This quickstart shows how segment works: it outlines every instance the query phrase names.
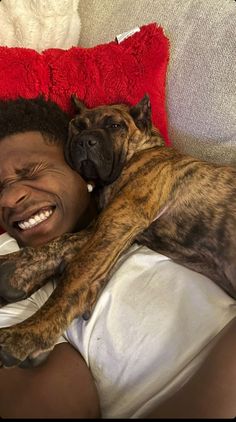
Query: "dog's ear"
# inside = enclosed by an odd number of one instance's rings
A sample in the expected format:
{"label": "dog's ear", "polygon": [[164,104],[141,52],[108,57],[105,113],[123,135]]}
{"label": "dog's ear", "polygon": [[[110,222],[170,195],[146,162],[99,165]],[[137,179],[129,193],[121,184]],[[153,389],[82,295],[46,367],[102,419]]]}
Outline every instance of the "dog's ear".
{"label": "dog's ear", "polygon": [[75,107],[77,114],[81,114],[86,108],[86,107],[82,101],[77,98],[76,94],[72,94],[71,96],[71,100],[73,104]]}
{"label": "dog's ear", "polygon": [[144,132],[151,130],[152,126],[151,111],[151,106],[150,99],[147,93],[145,95],[138,104],[135,105],[130,108],[130,114],[132,117],[136,125],[141,131],[146,131]]}

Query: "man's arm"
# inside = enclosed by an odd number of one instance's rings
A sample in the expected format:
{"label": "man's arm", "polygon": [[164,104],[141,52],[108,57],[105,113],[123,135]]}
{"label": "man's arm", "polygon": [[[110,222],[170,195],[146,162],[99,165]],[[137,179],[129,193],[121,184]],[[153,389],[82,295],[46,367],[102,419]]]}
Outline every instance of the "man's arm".
{"label": "man's arm", "polygon": [[[5,369],[0,367],[0,417],[7,418],[99,418],[100,414],[99,402],[96,387],[89,369],[79,352],[74,349],[69,343],[64,342],[55,346],[46,361],[37,368],[22,369],[18,368]],[[5,306],[0,311],[1,326],[10,325],[17,323],[26,318],[39,308],[51,293],[53,288],[52,283],[48,283],[39,291],[34,294],[30,299]],[[0,253],[5,248],[4,252],[10,253],[18,248],[16,242],[6,234],[1,236],[1,240]]]}
{"label": "man's arm", "polygon": [[85,362],[79,353],[68,343],[61,343],[55,347],[48,358],[43,364],[36,368],[27,369],[13,368],[11,370],[2,368],[0,370],[0,416],[3,418],[100,418],[99,401],[95,385],[91,374]]}
{"label": "man's arm", "polygon": [[216,343],[206,359],[194,376],[173,396],[168,399],[150,414],[146,417],[151,418],[234,418],[236,415],[236,318],[234,318],[221,332],[216,338]]}

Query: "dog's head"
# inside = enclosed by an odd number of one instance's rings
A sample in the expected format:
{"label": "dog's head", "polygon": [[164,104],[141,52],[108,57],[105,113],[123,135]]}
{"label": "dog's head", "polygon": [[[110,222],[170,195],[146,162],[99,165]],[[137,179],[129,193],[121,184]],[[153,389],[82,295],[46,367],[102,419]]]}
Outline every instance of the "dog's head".
{"label": "dog's head", "polygon": [[[77,110],[77,115],[70,121],[68,140],[65,149],[65,154],[67,162],[87,181],[92,181],[97,185],[101,186],[112,183],[120,174],[126,162],[138,151],[158,145],[160,146],[164,144],[162,139],[152,125],[151,116],[151,109],[149,97],[146,95],[137,105],[130,107],[124,104],[100,106],[92,109],[85,108],[85,105],[74,96],[72,97]],[[153,136],[155,133],[155,142]]]}

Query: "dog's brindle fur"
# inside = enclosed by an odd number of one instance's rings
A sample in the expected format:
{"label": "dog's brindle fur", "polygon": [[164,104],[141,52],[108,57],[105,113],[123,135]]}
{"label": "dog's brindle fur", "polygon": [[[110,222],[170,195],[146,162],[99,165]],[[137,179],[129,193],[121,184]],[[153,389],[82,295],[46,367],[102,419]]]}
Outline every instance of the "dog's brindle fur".
{"label": "dog's brindle fur", "polygon": [[111,274],[112,269],[119,256],[132,242],[136,241],[170,257],[177,262],[209,277],[235,298],[236,292],[236,168],[204,162],[182,154],[174,149],[165,147],[162,139],[151,123],[150,99],[146,95],[142,101],[132,108],[125,105],[102,106],[89,110],[75,98],[78,114],[71,122],[66,153],[67,160],[86,180],[96,184],[101,211],[97,219],[88,229],[76,234],[67,234],[39,248],[25,248],[19,252],[2,257],[2,263],[0,269],[0,294],[6,301],[13,301],[29,295],[44,283],[46,278],[58,271],[59,283],[47,301],[37,313],[18,325],[0,330],[1,359],[4,366],[27,365],[39,354],[52,348],[60,334],[65,330],[74,318],[85,314],[93,309],[98,295]]}

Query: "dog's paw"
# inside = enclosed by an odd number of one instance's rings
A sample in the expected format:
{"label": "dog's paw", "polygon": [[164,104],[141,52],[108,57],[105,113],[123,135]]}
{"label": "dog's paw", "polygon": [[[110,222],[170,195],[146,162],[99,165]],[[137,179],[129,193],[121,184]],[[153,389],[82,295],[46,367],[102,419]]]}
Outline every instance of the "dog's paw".
{"label": "dog's paw", "polygon": [[18,366],[24,368],[35,367],[42,363],[47,357],[53,347],[43,349],[40,344],[41,340],[40,335],[36,335],[30,332],[30,330],[21,329],[20,325],[14,326],[0,329],[0,366],[5,367],[14,367]]}
{"label": "dog's paw", "polygon": [[14,278],[18,276],[18,271],[17,270],[16,263],[13,261],[2,261],[0,264],[0,296],[3,301],[8,302],[15,302],[21,300],[22,300],[27,296],[25,292],[21,288],[17,287],[14,286]]}
{"label": "dog's paw", "polygon": [[2,256],[0,262],[0,297],[7,302],[13,302],[21,300],[25,298],[30,295],[27,280],[31,271],[31,265],[29,265],[32,259],[31,248],[26,248],[25,250]]}
{"label": "dog's paw", "polygon": [[16,358],[9,353],[4,351],[5,350],[0,349],[0,366],[3,367],[7,368],[11,367],[15,367],[17,366],[21,368],[31,368],[36,367],[43,363],[47,358],[51,350],[49,351],[40,353],[39,355],[35,357],[29,356],[25,359],[22,361]]}
{"label": "dog's paw", "polygon": [[8,302],[4,299],[0,297],[0,308],[1,308],[8,304]]}
{"label": "dog's paw", "polygon": [[51,251],[51,257],[47,253],[47,248],[34,248],[26,247],[20,251],[6,256],[0,260],[0,297],[4,299],[7,302],[15,302],[27,298],[44,284],[48,278],[57,272],[58,267],[60,271],[60,263],[62,266],[62,259],[58,256],[57,258]]}

